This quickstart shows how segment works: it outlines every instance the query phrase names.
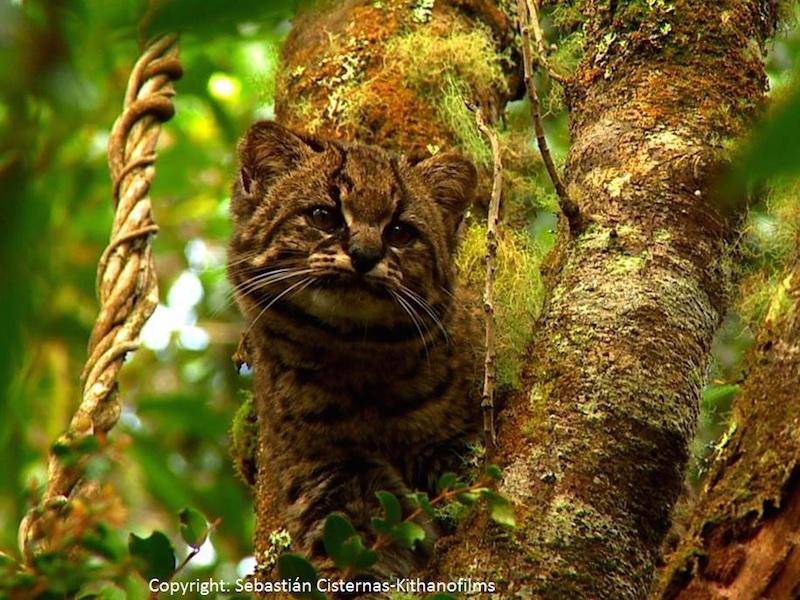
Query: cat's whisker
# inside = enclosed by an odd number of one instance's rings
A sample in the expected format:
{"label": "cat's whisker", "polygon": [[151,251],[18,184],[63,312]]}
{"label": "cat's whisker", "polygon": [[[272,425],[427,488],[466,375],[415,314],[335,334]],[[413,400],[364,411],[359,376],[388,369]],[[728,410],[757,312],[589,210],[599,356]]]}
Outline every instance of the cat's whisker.
{"label": "cat's whisker", "polygon": [[285,268],[283,269],[275,269],[258,275],[232,287],[226,294],[225,298],[221,307],[212,312],[212,316],[219,314],[233,304],[237,293],[245,294],[269,287],[292,277],[306,275],[313,271],[310,269],[303,269]]}
{"label": "cat's whisker", "polygon": [[259,313],[250,325],[244,335],[247,336],[258,321],[272,306],[282,298],[298,287],[307,285],[315,278],[311,277],[307,277],[293,284],[292,284],[270,300],[270,301]]}
{"label": "cat's whisker", "polygon": [[399,284],[399,291],[422,308],[438,327],[441,331],[447,344],[449,344],[449,337],[442,321],[432,306],[420,295],[409,288],[402,284]]}
{"label": "cat's whisker", "polygon": [[261,274],[237,285],[234,289],[235,292],[240,292],[245,293],[254,291],[278,281],[280,281],[288,277],[299,274],[307,274],[312,272],[312,269],[307,268],[305,269],[285,268],[275,270]]}
{"label": "cat's whisker", "polygon": [[[227,260],[225,264],[205,269],[202,271],[212,273],[223,271],[246,263],[250,263],[253,259],[263,254],[263,251],[251,251],[243,254],[238,258],[234,260]],[[271,266],[300,261],[308,256],[308,252],[301,250],[297,250],[290,249],[281,251],[281,255],[286,255],[286,258],[266,261]]]}
{"label": "cat's whisker", "polygon": [[428,364],[430,364],[430,357],[427,344],[427,341],[420,325],[419,317],[417,316],[416,311],[403,297],[393,290],[389,290],[392,296],[411,319],[418,332],[424,348]]}

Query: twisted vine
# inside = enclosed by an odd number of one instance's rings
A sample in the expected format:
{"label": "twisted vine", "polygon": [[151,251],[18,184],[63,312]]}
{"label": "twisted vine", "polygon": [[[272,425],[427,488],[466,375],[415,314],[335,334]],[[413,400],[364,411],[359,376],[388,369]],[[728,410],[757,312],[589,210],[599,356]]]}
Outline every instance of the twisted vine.
{"label": "twisted vine", "polygon": [[123,111],[114,124],[108,143],[108,157],[115,213],[109,242],[98,263],[96,286],[100,308],[88,343],[88,357],[81,375],[82,399],[65,432],[58,438],[49,455],[47,483],[40,503],[28,512],[19,527],[19,548],[29,561],[37,546],[46,543],[43,518],[47,515],[57,518],[66,511],[69,501],[81,488],[87,457],[67,461],[63,458],[66,450],[83,447],[82,443],[93,437],[102,438],[115,426],[121,413],[117,377],[126,355],[138,348],[141,329],[158,304],[158,288],[151,247],[151,238],[159,230],[152,218],[149,190],[155,174],[155,148],[163,123],[174,115],[172,82],[181,76],[182,68],[178,58],[177,36],[170,35],[159,38],[149,45],[132,69],[125,96]]}

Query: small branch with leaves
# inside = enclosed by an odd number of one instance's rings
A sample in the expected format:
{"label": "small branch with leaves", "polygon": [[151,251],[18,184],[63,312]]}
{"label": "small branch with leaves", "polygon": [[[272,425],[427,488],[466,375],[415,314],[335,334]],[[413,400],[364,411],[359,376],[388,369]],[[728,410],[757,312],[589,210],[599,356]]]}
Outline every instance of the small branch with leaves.
{"label": "small branch with leaves", "polygon": [[524,79],[530,106],[532,120],[539,150],[545,167],[554,186],[558,197],[560,207],[568,222],[572,233],[580,230],[580,216],[577,206],[571,199],[559,175],[548,146],[541,115],[541,103],[535,86],[530,34],[532,19],[536,22],[534,30],[539,45],[540,53],[536,63],[547,67],[544,51],[544,42],[538,22],[538,16],[533,0],[518,0],[517,3],[522,52]]}
{"label": "small branch with leaves", "polygon": [[[324,523],[323,540],[325,551],[341,574],[343,580],[349,580],[358,575],[365,572],[379,560],[381,550],[393,543],[413,550],[426,536],[425,529],[415,521],[424,514],[435,518],[435,507],[454,500],[468,507],[480,501],[486,502],[491,520],[503,526],[512,528],[516,525],[511,502],[492,488],[494,483],[502,478],[501,470],[496,465],[488,465],[483,476],[471,485],[460,481],[455,473],[447,472],[440,477],[437,484],[437,495],[430,500],[425,492],[408,493],[406,498],[416,507],[403,518],[401,501],[394,493],[379,490],[376,495],[383,511],[383,516],[372,518],[372,527],[378,534],[369,548],[365,545],[362,537],[343,513],[336,512],[329,515]],[[314,590],[319,576],[314,566],[303,556],[293,553],[284,553],[278,558],[277,565],[281,579],[309,582]],[[320,600],[328,597],[317,591],[310,597]]]}

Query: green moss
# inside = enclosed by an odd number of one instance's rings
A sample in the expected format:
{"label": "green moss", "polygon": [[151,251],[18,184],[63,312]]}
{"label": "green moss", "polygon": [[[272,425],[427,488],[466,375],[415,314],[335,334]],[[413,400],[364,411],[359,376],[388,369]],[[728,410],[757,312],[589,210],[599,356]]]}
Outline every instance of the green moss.
{"label": "green moss", "polygon": [[497,53],[493,45],[493,36],[488,27],[477,25],[468,30],[459,27],[444,35],[436,35],[423,28],[392,39],[387,46],[387,54],[401,66],[409,84],[416,88],[431,92],[439,91],[443,78],[450,77],[465,84],[471,89],[479,90],[498,85],[505,91],[506,87],[502,65],[505,57]]}
{"label": "green moss", "polygon": [[455,135],[463,152],[477,164],[487,166],[491,163],[492,156],[488,144],[478,129],[474,115],[466,106],[467,92],[452,76],[445,77],[444,86],[441,95],[437,102],[437,111],[441,119]]}
{"label": "green moss", "polygon": [[800,188],[800,180],[774,183],[765,206],[758,207],[750,212],[739,249],[750,264],[750,270],[746,273],[741,287],[737,308],[742,317],[754,328],[766,317],[775,318],[789,305],[786,295],[783,267],[793,256],[800,233],[800,205],[796,201]]}
{"label": "green moss", "polygon": [[[495,297],[497,332],[497,372],[499,388],[518,388],[520,384],[520,371],[532,333],[532,325],[542,309],[544,291],[539,269],[542,258],[541,252],[530,238],[526,231],[503,230],[501,225],[499,238],[495,282]],[[486,243],[485,223],[475,222],[468,227],[457,260],[461,281],[473,289],[482,291],[484,286]]]}
{"label": "green moss", "polygon": [[474,115],[466,108],[466,101],[477,103],[482,98],[492,97],[496,88],[508,92],[502,65],[507,58],[495,50],[491,31],[482,25],[467,30],[459,27],[443,35],[434,33],[427,29],[419,29],[392,39],[387,45],[387,56],[391,57],[392,67],[401,71],[409,86],[420,93],[434,98],[437,111],[442,120],[453,133],[465,153],[478,163],[485,166],[492,160],[488,146],[476,127]]}
{"label": "green moss", "polygon": [[561,39],[556,49],[548,58],[551,67],[557,72],[562,74],[569,73],[573,73],[577,68],[583,53],[583,35],[582,31],[576,31]]}
{"label": "green moss", "polygon": [[640,256],[620,255],[608,263],[608,270],[613,275],[626,275],[639,272],[644,266],[647,260],[645,256]]}
{"label": "green moss", "polygon": [[258,428],[252,392],[243,392],[244,400],[235,414],[231,429],[232,442],[230,451],[237,471],[244,481],[252,485],[255,479],[256,467],[256,454],[258,438]]}

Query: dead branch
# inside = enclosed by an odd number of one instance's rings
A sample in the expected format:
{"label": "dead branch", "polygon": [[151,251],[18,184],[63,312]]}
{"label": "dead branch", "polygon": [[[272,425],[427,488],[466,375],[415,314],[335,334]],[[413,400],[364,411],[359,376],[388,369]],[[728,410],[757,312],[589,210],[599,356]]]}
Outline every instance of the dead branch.
{"label": "dead branch", "polygon": [[[546,139],[541,114],[541,105],[533,77],[530,35],[530,27],[531,13],[529,13],[529,2],[525,0],[518,0],[517,5],[518,9],[519,27],[521,38],[524,78],[527,93],[530,105],[531,114],[538,147],[548,174],[555,188],[559,201],[560,207],[570,225],[570,230],[574,232],[579,229],[580,214],[577,207],[569,197],[552,158]],[[536,14],[534,8],[532,14]]]}
{"label": "dead branch", "polygon": [[174,114],[172,81],[181,75],[176,36],[165,36],[152,43],[136,63],[130,76],[122,113],[113,126],[108,145],[108,156],[115,212],[109,244],[98,262],[97,289],[100,309],[89,340],[88,355],[82,374],[82,399],[66,431],[54,444],[61,452],[51,451],[48,462],[48,478],[40,504],[30,510],[19,526],[19,546],[29,561],[38,544],[46,543],[39,525],[45,514],[59,513],[80,490],[86,461],[85,456],[69,463],[60,457],[64,449],[73,449],[92,436],[102,438],[117,422],[121,409],[117,387],[117,376],[127,353],[137,349],[140,331],[158,304],[158,289],[150,242],[157,229],[152,217],[149,191],[155,172],[155,148],[163,122]]}
{"label": "dead branch", "polygon": [[487,245],[485,261],[486,266],[483,304],[485,316],[485,346],[484,379],[481,406],[483,414],[484,439],[488,449],[494,448],[496,440],[494,421],[494,401],[496,382],[496,331],[494,297],[494,286],[498,240],[498,222],[502,191],[503,167],[498,139],[495,130],[486,124],[480,108],[476,108],[475,113],[476,122],[480,131],[490,142],[493,158],[493,183],[487,221]]}
{"label": "dead branch", "polygon": [[537,63],[542,67],[550,78],[563,85],[566,83],[566,78],[553,70],[547,57],[548,53],[544,39],[544,36],[540,24],[537,5],[538,0],[526,0],[527,7],[530,25],[538,50],[536,58]]}

